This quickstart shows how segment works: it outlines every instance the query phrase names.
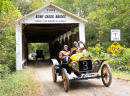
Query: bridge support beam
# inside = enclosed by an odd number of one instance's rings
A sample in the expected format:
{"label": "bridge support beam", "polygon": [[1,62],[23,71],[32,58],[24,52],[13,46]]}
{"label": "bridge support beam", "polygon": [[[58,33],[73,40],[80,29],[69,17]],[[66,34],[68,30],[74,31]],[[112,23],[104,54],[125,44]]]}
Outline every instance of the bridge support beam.
{"label": "bridge support beam", "polygon": [[19,26],[19,23],[16,27],[16,70],[22,70],[22,25],[20,24]]}
{"label": "bridge support beam", "polygon": [[[79,40],[85,43],[85,24],[83,23],[79,23]],[[80,47],[83,47],[82,43],[81,45],[80,43]]]}

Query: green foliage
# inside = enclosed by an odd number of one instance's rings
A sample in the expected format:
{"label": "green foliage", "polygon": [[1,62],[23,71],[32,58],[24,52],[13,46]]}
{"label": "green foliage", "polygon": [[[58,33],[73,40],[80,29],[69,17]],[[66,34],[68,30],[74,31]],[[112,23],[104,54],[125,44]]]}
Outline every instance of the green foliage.
{"label": "green foliage", "polygon": [[130,73],[127,72],[129,71],[122,71],[124,72],[120,71],[117,71],[111,68],[112,74],[113,77],[120,78],[124,80],[130,80]]}
{"label": "green foliage", "polygon": [[114,71],[123,71],[129,73],[130,73],[130,48],[124,48],[126,47],[122,48],[122,52],[119,54],[117,53],[113,54],[109,54],[103,51],[103,47],[100,46],[100,44],[98,44],[94,47],[88,47],[86,55],[90,55],[92,58],[92,60],[98,59],[103,60],[108,60],[106,62],[109,64]]}
{"label": "green foliage", "polygon": [[13,2],[9,0],[1,0],[0,3],[0,78],[2,78],[6,75],[12,71],[10,70],[15,70],[15,63],[16,59],[15,54],[15,45],[16,47],[15,38],[15,28],[16,20],[21,17],[21,14],[13,4]]}
{"label": "green foliage", "polygon": [[50,1],[44,0],[11,0],[14,1],[14,5],[18,8],[19,11],[20,9],[21,14],[24,15],[28,14],[33,11],[41,7],[42,7],[48,3]]}
{"label": "green foliage", "polygon": [[45,57],[45,59],[48,59],[49,57],[49,47],[48,43],[29,43],[28,46],[29,50],[29,54],[32,53],[36,53],[36,50],[43,50],[43,54]]}
{"label": "green foliage", "polygon": [[126,72],[130,73],[130,48],[122,48],[122,52],[120,54],[116,53],[111,55],[111,57],[109,61],[110,66],[118,71],[128,71]]}
{"label": "green foliage", "polygon": [[[130,7],[129,0],[52,0],[52,3],[68,11],[78,15],[88,20],[88,21],[85,26],[86,28],[86,42],[88,47],[88,51],[87,55],[89,52],[93,58],[97,58],[106,59],[108,58],[107,50],[107,49],[112,43],[110,40],[110,30],[113,29],[120,29],[121,31],[121,41],[119,42],[121,46],[125,46],[128,48],[124,48],[121,54],[115,54],[111,55],[112,60],[111,58],[110,62],[111,66],[115,69],[122,70],[129,70],[129,52],[130,44],[130,36],[129,31],[130,33],[130,18],[129,20],[130,14],[129,15],[130,9]],[[0,74],[2,78],[5,74],[12,72],[10,71],[15,69],[15,64],[16,58],[15,49],[16,45],[15,38],[15,28],[16,20],[20,18],[21,16],[29,13],[37,9],[42,6],[46,5],[49,1],[50,0],[0,0]],[[44,54],[49,57],[49,48],[47,44],[29,44],[30,51],[29,53],[33,52],[34,54],[37,48],[38,49],[44,50]],[[76,31],[78,31],[77,28]]]}
{"label": "green foliage", "polygon": [[[75,13],[76,13],[76,9],[74,5],[73,6],[74,0],[53,0],[52,3],[70,12]],[[69,7],[68,8],[68,6],[69,6]]]}
{"label": "green foliage", "polygon": [[130,18],[129,20],[130,14],[129,15],[130,9],[130,7],[129,0],[53,0],[52,4],[53,3],[62,8],[66,10],[75,14],[78,14],[79,16],[84,18],[88,20],[88,21],[85,26],[86,36],[86,41],[87,45],[92,47],[99,43],[100,43],[101,46],[103,46],[103,50],[106,52],[108,50],[106,50],[110,45],[111,44],[110,37],[110,30],[113,29],[120,29],[121,31],[121,39],[120,44],[129,48],[130,46],[130,33],[129,35],[130,27]]}
{"label": "green foliage", "polygon": [[[123,46],[130,47],[130,36],[129,32],[130,28],[130,18],[129,20],[130,14],[129,15],[130,9],[130,5],[128,1],[129,0],[99,0],[101,1],[97,1],[93,7],[95,7],[93,11],[90,11],[88,16],[86,16],[86,18],[88,21],[88,23],[86,25],[86,41],[88,42],[89,46],[92,46],[98,43],[100,43],[104,48],[103,50],[107,49],[110,43],[110,30],[113,29],[120,29],[121,31],[121,39],[120,44]],[[92,44],[91,42],[92,40]]]}
{"label": "green foliage", "polygon": [[7,64],[0,64],[0,80],[4,77],[8,75],[10,73],[10,69]]}
{"label": "green foliage", "polygon": [[103,60],[108,59],[108,54],[103,51],[103,47],[100,46],[100,44],[98,44],[94,47],[88,47],[87,51],[87,55],[89,55],[93,58],[91,59],[99,59]]}
{"label": "green foliage", "polygon": [[[18,19],[22,16],[21,13],[22,12],[23,16],[24,15],[42,6],[46,4],[47,3],[42,0],[29,0],[29,2],[28,2],[25,0],[0,0],[0,65],[1,63],[0,68],[0,77],[2,77],[7,74],[10,73],[10,72],[15,70],[16,53],[15,47],[16,47],[15,33],[16,21]],[[21,11],[20,13],[19,10]]]}

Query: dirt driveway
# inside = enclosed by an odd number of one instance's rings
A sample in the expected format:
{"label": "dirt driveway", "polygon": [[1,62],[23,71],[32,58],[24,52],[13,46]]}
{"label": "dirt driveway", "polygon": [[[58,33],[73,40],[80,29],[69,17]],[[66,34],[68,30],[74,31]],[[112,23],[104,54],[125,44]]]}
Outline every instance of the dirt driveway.
{"label": "dirt driveway", "polygon": [[[94,79],[86,80],[74,81],[70,81],[70,88],[69,92],[65,92],[63,86],[62,80],[60,76],[58,76],[57,80],[59,80],[55,83],[53,82],[52,75],[52,66],[51,62],[47,61],[46,62],[40,61],[34,61],[35,67],[33,65],[33,67],[37,73],[38,78],[40,79],[43,85],[44,89],[45,90],[41,93],[43,94],[47,94],[49,96],[130,96],[130,83],[128,83],[124,81],[118,80],[113,78],[112,83],[110,87],[105,87],[103,84],[101,79]],[[69,76],[70,78],[74,76],[74,74],[72,74]],[[32,64],[32,62],[29,63]]]}

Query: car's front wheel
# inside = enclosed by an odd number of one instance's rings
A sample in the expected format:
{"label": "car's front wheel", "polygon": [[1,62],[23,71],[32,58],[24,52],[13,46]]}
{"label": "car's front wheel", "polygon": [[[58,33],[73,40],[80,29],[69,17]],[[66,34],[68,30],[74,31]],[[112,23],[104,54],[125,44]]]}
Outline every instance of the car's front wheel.
{"label": "car's front wheel", "polygon": [[69,80],[68,76],[67,71],[64,67],[62,70],[63,85],[64,85],[65,92],[68,92],[69,90]]}
{"label": "car's front wheel", "polygon": [[112,75],[111,70],[108,64],[104,64],[102,67],[101,73],[102,79],[103,84],[107,87],[109,87],[111,85],[112,79]]}
{"label": "car's front wheel", "polygon": [[52,69],[52,73],[53,81],[56,82],[57,80],[57,74],[55,74],[55,69],[53,65]]}

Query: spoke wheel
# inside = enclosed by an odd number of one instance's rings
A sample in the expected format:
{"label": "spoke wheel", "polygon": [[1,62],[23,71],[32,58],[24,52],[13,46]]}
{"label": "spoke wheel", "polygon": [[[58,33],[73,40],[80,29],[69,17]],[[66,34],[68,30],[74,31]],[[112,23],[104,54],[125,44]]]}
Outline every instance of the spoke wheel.
{"label": "spoke wheel", "polygon": [[64,86],[65,92],[68,92],[69,90],[69,80],[67,72],[65,68],[63,68],[62,71],[63,84]]}
{"label": "spoke wheel", "polygon": [[55,74],[55,69],[53,65],[52,69],[52,73],[53,81],[56,82],[57,80],[57,74]]}
{"label": "spoke wheel", "polygon": [[112,75],[111,70],[108,64],[104,64],[101,71],[102,79],[103,84],[107,87],[109,87],[111,85],[112,79]]}

